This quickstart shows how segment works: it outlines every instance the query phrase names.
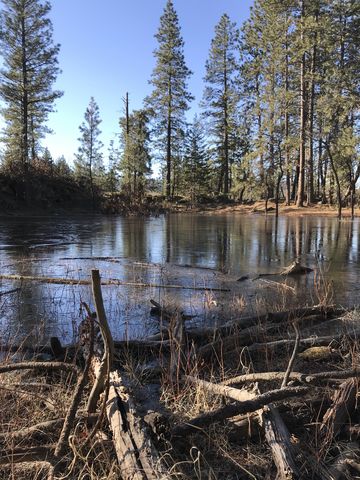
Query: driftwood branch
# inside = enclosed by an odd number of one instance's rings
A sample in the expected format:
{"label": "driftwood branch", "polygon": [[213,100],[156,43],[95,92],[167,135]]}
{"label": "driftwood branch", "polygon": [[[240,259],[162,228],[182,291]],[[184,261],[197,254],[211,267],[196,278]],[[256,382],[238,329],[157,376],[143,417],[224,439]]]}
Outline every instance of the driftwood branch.
{"label": "driftwood branch", "polygon": [[[273,390],[260,395],[251,400],[245,401],[239,403],[227,405],[211,412],[202,414],[188,421],[187,423],[181,424],[173,428],[172,432],[173,436],[181,436],[190,434],[197,430],[201,429],[213,423],[221,421],[234,416],[253,412],[272,402],[278,401],[298,396],[302,396],[309,392],[309,387],[288,387],[284,389]],[[209,382],[202,381],[202,384],[205,388]]]}
{"label": "driftwood branch", "polygon": [[0,365],[0,374],[19,370],[39,369],[52,370],[62,370],[67,372],[79,374],[79,368],[75,365],[67,363],[61,362],[21,362],[19,363],[15,363],[4,365]]}
{"label": "driftwood branch", "polygon": [[[109,279],[101,282],[101,285],[108,286],[112,285],[117,286],[129,286],[141,288],[152,288],[175,289],[180,289],[198,291],[208,291],[229,292],[231,289],[212,287],[188,286],[169,284],[161,284],[141,282],[128,282],[115,279]],[[19,281],[33,281],[41,283],[68,285],[90,285],[91,283],[89,280],[83,279],[61,278],[49,277],[43,277],[20,275],[1,274],[0,279]]]}
{"label": "driftwood branch", "polygon": [[264,408],[261,415],[264,426],[266,440],[272,452],[272,454],[278,473],[276,478],[280,480],[294,480],[300,478],[300,472],[296,460],[296,453],[290,439],[290,434],[282,418],[277,409],[273,404],[270,404]]}
{"label": "driftwood branch", "polygon": [[89,414],[96,412],[96,406],[99,399],[100,395],[104,390],[105,384],[108,380],[109,374],[113,363],[114,353],[114,346],[112,337],[106,317],[103,301],[101,289],[100,275],[98,270],[92,270],[92,284],[93,294],[97,315],[104,346],[104,351],[100,366],[92,389],[90,393],[87,405],[87,410]]}
{"label": "driftwood branch", "polygon": [[[349,370],[345,370],[322,372],[310,374],[306,374],[298,372],[291,372],[289,376],[289,380],[295,380],[304,383],[315,383],[318,381],[332,379],[345,379],[354,377],[360,377],[360,369],[353,369]],[[228,386],[250,382],[270,381],[277,380],[283,380],[286,372],[261,372],[259,373],[254,373],[242,375],[230,378],[222,382],[222,385],[228,385]]]}

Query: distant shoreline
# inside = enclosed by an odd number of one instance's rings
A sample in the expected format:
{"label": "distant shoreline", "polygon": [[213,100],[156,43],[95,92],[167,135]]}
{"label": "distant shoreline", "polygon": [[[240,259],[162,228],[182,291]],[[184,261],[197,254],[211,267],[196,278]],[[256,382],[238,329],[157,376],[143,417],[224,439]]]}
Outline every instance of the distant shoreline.
{"label": "distant shoreline", "polygon": [[[61,216],[75,216],[79,215],[94,216],[114,216],[118,215],[123,216],[151,216],[170,213],[179,214],[189,214],[220,215],[227,214],[275,216],[275,203],[271,201],[268,202],[267,212],[265,212],[265,201],[257,201],[251,204],[227,203],[205,204],[191,205],[187,203],[168,202],[164,202],[162,206],[158,204],[153,206],[149,205],[144,209],[139,208],[135,209],[127,208],[112,212],[102,211],[101,207],[93,211],[89,209],[78,207],[72,209],[68,207],[60,208],[23,208],[19,207],[11,210],[6,210],[0,211],[0,218],[9,218],[37,216],[44,217],[52,215]],[[279,216],[291,216],[296,217],[309,216],[336,217],[338,212],[336,206],[314,204],[310,206],[298,207],[295,205],[285,206],[282,202],[279,205]],[[342,213],[343,218],[351,218],[351,208],[343,208]],[[355,208],[355,217],[360,217],[360,208]]]}

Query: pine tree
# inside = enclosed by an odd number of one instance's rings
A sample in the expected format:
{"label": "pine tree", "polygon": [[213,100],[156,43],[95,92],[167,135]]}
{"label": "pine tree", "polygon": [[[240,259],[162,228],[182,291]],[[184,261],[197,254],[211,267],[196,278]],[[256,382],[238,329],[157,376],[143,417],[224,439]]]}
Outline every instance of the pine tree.
{"label": "pine tree", "polygon": [[173,153],[177,147],[176,142],[180,137],[175,133],[184,128],[184,115],[189,107],[189,103],[193,98],[187,90],[187,80],[192,73],[186,65],[184,55],[184,42],[182,38],[177,14],[172,0],[167,0],[163,15],[161,16],[159,29],[155,37],[158,42],[158,47],[155,51],[156,64],[150,82],[154,88],[152,93],[146,100],[147,106],[151,109],[155,124],[154,132],[157,139],[157,145],[165,160],[166,182],[166,195],[169,199],[172,193],[173,173]]}
{"label": "pine tree", "polygon": [[209,156],[207,151],[204,134],[204,129],[202,123],[196,114],[192,124],[189,128],[186,135],[186,146],[183,165],[182,166],[182,190],[184,194],[189,195],[192,203],[199,200],[200,196],[209,195],[210,181]]}
{"label": "pine tree", "polygon": [[108,167],[106,175],[106,189],[111,192],[115,192],[118,190],[119,178],[119,173],[120,153],[118,148],[116,148],[114,139],[111,139],[108,150]]}
{"label": "pine tree", "polygon": [[149,121],[147,111],[143,109],[134,111],[130,114],[120,120],[121,130],[121,138],[123,150],[119,168],[122,175],[122,183],[128,192],[132,193],[137,197],[144,192],[145,182],[146,176],[150,174],[151,170],[151,160],[149,147],[150,135],[148,125]]}
{"label": "pine tree", "polygon": [[359,44],[360,26],[359,22],[360,14],[360,4],[351,0],[329,0],[326,10],[327,28],[324,33],[322,47],[324,52],[322,60],[324,68],[320,82],[320,91],[318,101],[318,116],[321,120],[320,142],[324,149],[324,156],[328,158],[330,166],[335,183],[338,207],[338,216],[341,217],[341,208],[345,198],[350,196],[353,215],[356,189],[356,184],[360,176],[359,158],[358,150],[359,146],[358,127],[358,108],[360,92],[360,79],[359,75],[360,65],[358,50]]}
{"label": "pine tree", "polygon": [[96,184],[102,172],[103,167],[102,162],[102,155],[101,150],[103,146],[102,142],[99,139],[101,132],[99,128],[101,121],[99,111],[99,107],[92,96],[84,115],[84,121],[79,128],[81,135],[79,138],[80,146],[76,155],[75,166],[75,175],[83,181],[90,190],[94,207],[95,202]]}
{"label": "pine tree", "polygon": [[53,90],[53,85],[59,72],[57,57],[59,50],[59,45],[53,43],[53,30],[51,21],[48,17],[51,7],[49,2],[38,0],[3,0],[3,9],[1,13],[1,25],[0,44],[3,56],[3,64],[0,74],[0,96],[5,104],[3,111],[6,126],[4,139],[6,146],[6,158],[9,165],[20,170],[27,177],[30,158],[35,159],[39,140],[47,132],[46,123],[49,113],[53,111],[54,101],[61,96],[62,92]]}
{"label": "pine tree", "polygon": [[235,25],[230,19],[228,15],[224,13],[215,29],[215,36],[211,43],[211,47],[208,59],[206,63],[206,72],[205,79],[206,85],[202,104],[205,110],[205,116],[209,120],[210,126],[209,131],[214,143],[217,153],[220,168],[219,183],[219,191],[222,191],[226,196],[229,192],[231,187],[231,174],[232,152],[231,137],[235,127],[236,112],[238,101],[238,93],[236,85],[236,77],[238,74],[238,61],[236,57],[236,53],[238,45],[238,32]]}

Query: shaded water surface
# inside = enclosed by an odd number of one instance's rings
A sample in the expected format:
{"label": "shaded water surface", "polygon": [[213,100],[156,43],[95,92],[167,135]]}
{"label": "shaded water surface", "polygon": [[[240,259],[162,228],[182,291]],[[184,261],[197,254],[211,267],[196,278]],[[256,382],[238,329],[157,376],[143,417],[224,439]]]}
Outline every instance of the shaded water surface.
{"label": "shaded water surface", "polygon": [[[360,270],[359,220],[338,222],[335,218],[287,217],[276,218],[259,216],[178,214],[153,218],[91,217],[60,217],[0,218],[0,265],[2,274],[14,274],[82,279],[89,278],[91,268],[99,268],[104,279],[117,279],[130,283],[147,283],[153,285],[172,285],[210,288],[204,291],[177,288],[141,287],[130,285],[102,288],[110,323],[116,337],[141,336],[157,331],[158,326],[149,313],[149,298],[173,303],[194,316],[194,320],[211,322],[221,309],[245,296],[245,300],[237,303],[243,308],[253,309],[257,298],[265,292],[269,297],[269,286],[258,281],[235,282],[237,278],[249,274],[254,278],[256,274],[277,272],[297,258],[304,264],[316,269],[317,273],[287,281],[297,291],[293,299],[300,303],[317,300],[317,287],[321,272],[332,285],[336,301],[346,305],[358,304],[357,286]],[[74,339],[81,316],[80,306],[82,301],[91,302],[90,288],[86,286],[72,286],[0,280],[0,293],[18,287],[17,293],[0,296],[0,323],[4,337],[29,336],[44,339],[51,335],[58,335],[67,343]],[[210,291],[215,287],[231,290],[223,293]],[[270,277],[277,281],[284,281],[278,277]]]}

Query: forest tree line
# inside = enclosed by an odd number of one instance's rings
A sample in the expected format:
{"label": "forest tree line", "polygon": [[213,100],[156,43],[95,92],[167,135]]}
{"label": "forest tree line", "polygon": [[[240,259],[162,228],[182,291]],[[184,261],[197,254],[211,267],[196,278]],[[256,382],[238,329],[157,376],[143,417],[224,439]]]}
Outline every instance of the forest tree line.
{"label": "forest tree line", "polygon": [[[179,20],[172,0],[167,0],[156,35],[155,64],[150,80],[151,90],[141,109],[132,110],[127,92],[122,100],[123,114],[119,121],[118,133],[110,143],[104,156],[101,138],[101,114],[95,98],[91,98],[79,128],[79,146],[71,168],[63,157],[55,160],[41,142],[48,132],[47,121],[56,101],[63,93],[53,88],[60,71],[57,58],[60,46],[53,42],[53,27],[49,18],[50,2],[38,0],[2,0],[0,31],[2,66],[0,74],[0,94],[5,127],[2,133],[1,178],[5,179],[1,185],[15,183],[18,197],[30,198],[35,177],[71,183],[73,191],[87,192],[94,202],[100,191],[119,192],[139,200],[150,187],[160,188],[168,200],[182,195],[196,202],[217,198],[242,202],[273,198],[286,204],[294,203],[299,207],[316,202],[355,206],[356,186],[360,176],[359,145],[360,47],[360,3],[356,0],[255,0],[248,19],[240,27],[224,13],[216,26],[206,62],[203,95],[193,121],[189,122],[187,114],[194,100],[187,83],[192,73],[187,65]],[[161,163],[161,182],[157,183],[151,176],[154,160]]]}

